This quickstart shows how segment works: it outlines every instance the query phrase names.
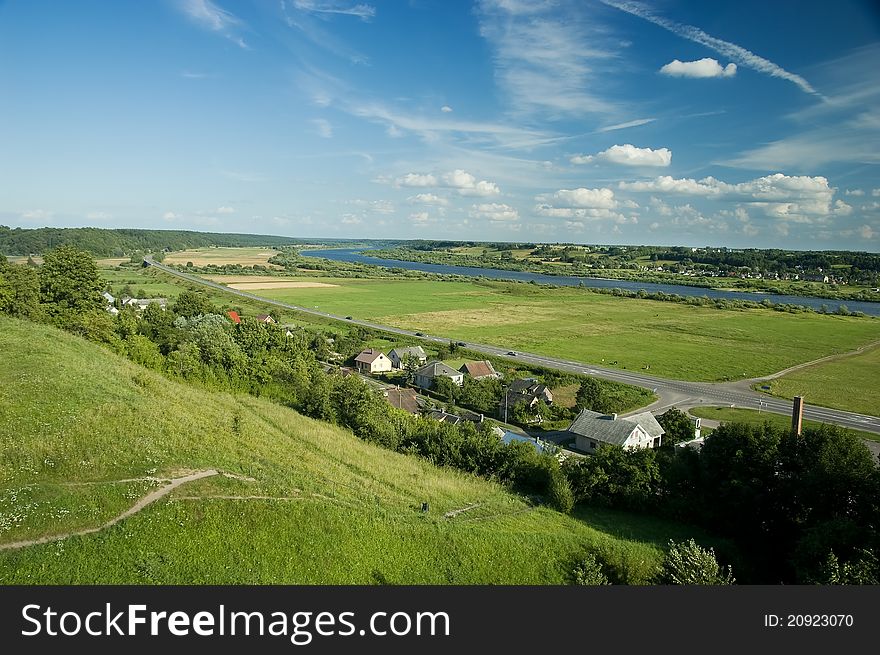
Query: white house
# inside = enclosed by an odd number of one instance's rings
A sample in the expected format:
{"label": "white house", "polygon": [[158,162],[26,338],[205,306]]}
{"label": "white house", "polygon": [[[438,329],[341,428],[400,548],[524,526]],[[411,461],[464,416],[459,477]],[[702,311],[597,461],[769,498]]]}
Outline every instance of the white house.
{"label": "white house", "polygon": [[581,411],[567,431],[575,436],[577,449],[589,453],[595,452],[602,445],[617,445],[629,450],[660,447],[662,435],[665,432],[650,412],[645,412],[621,419],[615,414],[606,415],[585,409]]}
{"label": "white house", "polygon": [[424,365],[427,361],[427,355],[420,345],[412,347],[395,348],[389,352],[388,356],[392,363],[393,368],[399,369],[403,368],[407,356],[413,357],[417,361],[419,365]]}
{"label": "white house", "polygon": [[456,370],[441,362],[437,361],[426,365],[418,369],[414,372],[414,384],[425,389],[432,389],[435,379],[439,377],[445,377],[449,378],[457,385],[462,386],[464,374]]}
{"label": "white house", "polygon": [[361,373],[377,373],[390,371],[392,367],[390,359],[383,353],[376,349],[370,348],[361,352],[355,359],[355,365]]}

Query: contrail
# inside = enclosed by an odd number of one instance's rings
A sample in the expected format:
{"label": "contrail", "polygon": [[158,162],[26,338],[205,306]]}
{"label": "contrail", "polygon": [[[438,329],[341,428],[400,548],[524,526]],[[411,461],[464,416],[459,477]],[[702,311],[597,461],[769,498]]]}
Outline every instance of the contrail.
{"label": "contrail", "polygon": [[778,65],[738,45],[713,37],[697,27],[681,24],[657,15],[643,5],[632,2],[622,2],[614,0],[599,0],[604,4],[651,22],[681,37],[703,45],[733,60],[738,64],[745,66],[766,74],[793,82],[805,92],[822,97],[803,77],[787,71]]}

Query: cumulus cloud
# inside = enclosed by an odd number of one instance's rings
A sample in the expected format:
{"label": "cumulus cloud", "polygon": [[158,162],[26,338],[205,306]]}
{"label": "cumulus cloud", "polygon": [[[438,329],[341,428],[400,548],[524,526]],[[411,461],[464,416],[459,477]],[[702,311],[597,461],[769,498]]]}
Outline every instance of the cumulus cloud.
{"label": "cumulus cloud", "polygon": [[426,212],[415,212],[410,214],[410,218],[413,223],[418,224],[427,224],[430,220],[430,215]]}
{"label": "cumulus cloud", "polygon": [[617,207],[617,202],[611,189],[606,188],[590,189],[581,187],[574,189],[561,189],[555,193],[549,196],[545,195],[539,196],[537,199],[567,207],[613,209]]}
{"label": "cumulus cloud", "polygon": [[439,196],[431,193],[422,193],[409,197],[408,200],[413,203],[417,203],[429,205],[442,206],[447,206],[449,203],[448,199]]}
{"label": "cumulus cloud", "polygon": [[222,206],[216,209],[216,213],[223,214],[230,214],[235,213],[235,209],[231,207],[227,206]]}
{"label": "cumulus cloud", "polygon": [[396,186],[413,187],[430,187],[437,186],[437,179],[434,175],[428,174],[408,173],[398,178],[394,181]]}
{"label": "cumulus cloud", "polygon": [[607,188],[592,189],[584,188],[576,189],[562,189],[552,194],[545,194],[535,197],[539,202],[534,209],[535,214],[542,217],[588,220],[592,221],[607,220],[617,223],[638,223],[638,216],[634,214],[626,216],[617,210],[619,204],[612,190]]}
{"label": "cumulus cloud", "polygon": [[654,149],[637,147],[630,144],[616,145],[594,155],[578,155],[571,158],[571,164],[584,164],[596,161],[605,161],[616,164],[632,166],[666,167],[671,164],[672,152],[666,148]]}
{"label": "cumulus cloud", "polygon": [[349,213],[344,213],[341,218],[341,223],[344,225],[355,225],[363,223],[363,219],[359,216],[355,214]]}
{"label": "cumulus cloud", "polygon": [[864,224],[859,229],[859,233],[862,238],[866,240],[870,240],[879,234],[873,230],[871,226]]}
{"label": "cumulus cloud", "polygon": [[396,211],[393,203],[388,200],[377,200],[355,199],[353,200],[347,201],[347,204],[362,208],[367,212],[382,214],[392,214]]}
{"label": "cumulus cloud", "polygon": [[479,181],[472,175],[461,169],[457,169],[442,176],[442,180],[445,186],[456,189],[461,195],[476,196],[485,196],[498,195],[500,190],[496,183],[483,180]]}
{"label": "cumulus cloud", "polygon": [[454,110],[450,107],[451,106],[445,105],[440,108],[440,112],[446,113],[450,113]]}
{"label": "cumulus cloud", "polygon": [[845,195],[850,196],[854,196],[858,197],[866,195],[865,194],[864,190],[860,189],[848,189],[845,191]]}
{"label": "cumulus cloud", "polygon": [[517,209],[506,204],[494,203],[487,203],[473,205],[469,213],[470,218],[482,218],[494,222],[518,221],[519,216]]}
{"label": "cumulus cloud", "polygon": [[697,196],[722,200],[744,202],[763,209],[764,213],[770,217],[802,222],[809,222],[818,218],[849,215],[853,208],[841,200],[834,201],[835,188],[829,186],[826,177],[792,176],[777,173],[741,183],[730,184],[710,176],[697,181],[689,178],[678,179],[667,176],[660,176],[651,181],[619,182],[619,189],[632,191]]}
{"label": "cumulus cloud", "polygon": [[871,195],[874,197],[880,197],[880,188],[876,188],[872,190]]}
{"label": "cumulus cloud", "polygon": [[680,77],[703,78],[731,77],[735,75],[737,70],[736,64],[730,63],[723,67],[720,64],[715,58],[704,58],[696,61],[681,61],[676,59],[660,68],[660,73],[669,76]]}
{"label": "cumulus cloud", "polygon": [[175,213],[170,211],[163,213],[163,219],[167,221],[176,220],[179,216]]}

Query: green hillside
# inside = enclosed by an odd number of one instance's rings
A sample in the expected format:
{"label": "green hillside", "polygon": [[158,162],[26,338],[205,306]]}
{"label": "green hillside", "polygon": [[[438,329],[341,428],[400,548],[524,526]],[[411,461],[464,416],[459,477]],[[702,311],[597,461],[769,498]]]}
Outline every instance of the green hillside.
{"label": "green hillside", "polygon": [[[0,549],[0,583],[17,583],[561,583],[567,581],[573,562],[587,550],[598,548],[625,581],[644,582],[649,578],[668,539],[690,537],[694,530],[675,524],[609,511],[583,511],[574,517],[534,506],[499,485],[368,444],[348,432],[255,397],[218,393],[171,381],[81,339],[47,326],[0,317],[0,548],[4,544],[101,526],[165,484],[156,480],[214,468],[221,473],[182,485],[136,514],[96,533],[17,549]],[[470,507],[448,519],[444,513]]]}

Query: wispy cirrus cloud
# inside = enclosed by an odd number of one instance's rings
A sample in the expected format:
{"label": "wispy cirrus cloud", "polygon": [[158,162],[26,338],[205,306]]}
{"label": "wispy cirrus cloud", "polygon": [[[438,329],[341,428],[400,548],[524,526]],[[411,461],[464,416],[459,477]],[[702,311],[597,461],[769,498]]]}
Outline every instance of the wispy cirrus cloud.
{"label": "wispy cirrus cloud", "polygon": [[648,124],[658,120],[655,118],[645,118],[643,119],[637,119],[625,122],[614,124],[600,128],[595,132],[603,133],[636,127]]}
{"label": "wispy cirrus cloud", "polygon": [[292,0],[292,4],[296,9],[307,12],[319,14],[338,15],[345,15],[358,17],[364,20],[369,20],[375,17],[376,13],[375,7],[364,3],[353,4],[329,1],[305,0]]}
{"label": "wispy cirrus cloud", "polygon": [[819,92],[805,79],[801,76],[786,70],[777,64],[752,52],[741,46],[715,37],[694,26],[678,23],[657,14],[650,8],[640,3],[615,0],[599,0],[604,4],[652,23],[676,35],[709,48],[741,65],[765,74],[792,82],[807,93],[820,96]]}
{"label": "wispy cirrus cloud", "polygon": [[204,29],[220,34],[243,49],[247,49],[249,47],[237,32],[245,26],[244,22],[228,11],[219,6],[210,0],[179,0],[178,7],[190,20]]}

